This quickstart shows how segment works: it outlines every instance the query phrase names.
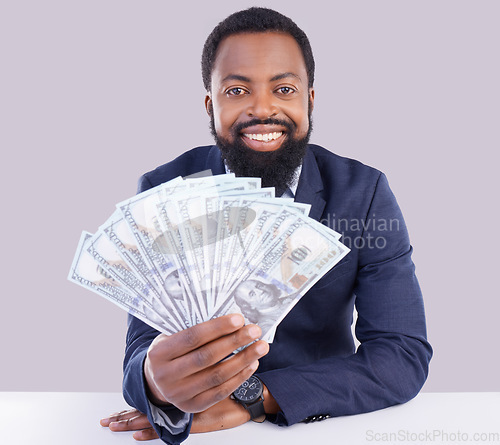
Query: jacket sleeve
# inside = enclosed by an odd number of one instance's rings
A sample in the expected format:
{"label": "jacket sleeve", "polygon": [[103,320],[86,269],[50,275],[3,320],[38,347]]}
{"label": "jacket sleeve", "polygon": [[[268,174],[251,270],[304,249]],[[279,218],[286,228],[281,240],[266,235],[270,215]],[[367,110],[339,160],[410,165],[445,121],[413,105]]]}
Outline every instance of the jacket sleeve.
{"label": "jacket sleeve", "polygon": [[[281,425],[291,425],[313,415],[327,414],[333,417],[367,412],[406,402],[417,395],[426,379],[432,350],[427,340],[423,300],[411,258],[412,249],[403,217],[384,175],[380,174],[357,242],[352,247],[357,253],[357,273],[354,286],[355,303],[358,314],[356,325],[356,336],[360,343],[356,353],[343,357],[324,357],[311,363],[266,371],[259,374],[282,410],[273,421]],[[322,287],[322,291],[328,292],[328,287]]]}
{"label": "jacket sleeve", "polygon": [[[161,333],[129,314],[128,319],[128,330],[126,340],[126,347],[123,368],[124,375],[123,380],[123,394],[126,402],[148,416],[149,421],[163,441],[173,445],[177,445],[188,437],[191,426],[193,416],[186,414],[174,407],[162,408],[153,406],[148,399],[147,390],[143,367],[147,351],[152,341]],[[139,179],[138,194],[152,187],[152,185],[145,175]]]}

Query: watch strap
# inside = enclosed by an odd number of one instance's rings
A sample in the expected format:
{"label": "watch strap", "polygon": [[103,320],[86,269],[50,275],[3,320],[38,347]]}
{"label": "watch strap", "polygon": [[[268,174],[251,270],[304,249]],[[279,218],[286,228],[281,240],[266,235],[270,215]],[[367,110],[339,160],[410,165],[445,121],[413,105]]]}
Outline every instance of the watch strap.
{"label": "watch strap", "polygon": [[246,408],[250,415],[252,420],[260,422],[264,421],[265,419],[266,414],[264,408],[264,398],[261,396],[257,401],[251,404],[244,404],[242,405]]}

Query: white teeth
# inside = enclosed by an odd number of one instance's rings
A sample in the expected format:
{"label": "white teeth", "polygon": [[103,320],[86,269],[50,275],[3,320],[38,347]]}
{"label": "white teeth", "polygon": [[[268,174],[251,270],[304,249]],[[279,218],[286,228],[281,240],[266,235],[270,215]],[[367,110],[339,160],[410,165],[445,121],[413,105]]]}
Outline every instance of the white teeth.
{"label": "white teeth", "polygon": [[282,132],[272,132],[274,133],[260,134],[249,134],[245,133],[244,136],[250,139],[260,141],[268,142],[274,140],[278,138],[282,135]]}

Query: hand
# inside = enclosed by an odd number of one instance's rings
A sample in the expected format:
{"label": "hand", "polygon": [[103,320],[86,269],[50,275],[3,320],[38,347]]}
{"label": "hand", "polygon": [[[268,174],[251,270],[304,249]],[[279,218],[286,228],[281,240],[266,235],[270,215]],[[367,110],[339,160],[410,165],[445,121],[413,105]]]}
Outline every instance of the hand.
{"label": "hand", "polygon": [[202,412],[194,414],[193,421],[190,433],[201,433],[226,429],[233,428],[245,423],[250,420],[250,415],[244,407],[228,397],[212,406],[206,410]]}
{"label": "hand", "polygon": [[239,385],[255,372],[258,366],[258,360],[270,350],[268,344],[261,340],[255,342],[240,352],[226,359],[233,351],[249,344],[260,337],[261,329],[255,325],[244,326],[244,318],[237,313],[204,322],[170,336],[160,334],[149,347],[144,365],[144,371],[152,402],[157,405],[172,404],[184,412],[197,413],[204,411],[227,398]]}
{"label": "hand", "polygon": [[[250,420],[250,414],[242,407],[228,397],[222,401],[214,405],[203,412],[194,414],[190,433],[199,433],[231,428],[238,426]],[[146,415],[135,409],[131,409],[116,413],[100,420],[101,426],[108,427],[113,432],[134,431],[133,438],[139,441],[143,441],[155,439],[159,437],[151,425]]]}
{"label": "hand", "polygon": [[159,437],[156,432],[152,427],[146,415],[135,409],[131,409],[112,414],[108,417],[104,418],[100,421],[101,426],[108,427],[112,431],[135,431],[133,438],[139,441],[155,439]]}
{"label": "hand", "polygon": [[[191,430],[191,433],[198,433],[214,431],[232,428],[240,425],[250,420],[250,415],[244,407],[230,398],[226,398],[204,411],[199,413],[194,414]],[[275,414],[281,409],[276,401],[265,385],[263,385],[264,407],[267,414]]]}
{"label": "hand", "polygon": [[[228,397],[222,401],[214,405],[203,412],[194,414],[190,433],[197,433],[213,431],[232,428],[240,425],[250,420],[250,415],[243,407]],[[152,427],[146,415],[135,409],[130,409],[113,414],[108,417],[101,419],[100,424],[105,427],[109,427],[113,431],[136,431],[133,435],[134,439],[141,441],[150,440],[158,438],[156,431]],[[274,398],[264,384],[264,394],[266,413],[275,413],[279,411],[279,407]]]}

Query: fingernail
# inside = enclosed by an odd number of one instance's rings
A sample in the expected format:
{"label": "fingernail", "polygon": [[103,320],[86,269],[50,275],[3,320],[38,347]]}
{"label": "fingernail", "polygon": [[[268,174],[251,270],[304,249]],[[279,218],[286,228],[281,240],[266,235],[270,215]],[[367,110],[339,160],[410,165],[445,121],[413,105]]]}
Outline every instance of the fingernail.
{"label": "fingernail", "polygon": [[266,354],[268,351],[268,344],[262,341],[258,343],[257,342],[256,349],[257,353],[262,354]]}
{"label": "fingernail", "polygon": [[250,366],[249,364],[249,368],[252,373],[256,371],[259,366],[259,361],[257,361],[253,362]]}
{"label": "fingernail", "polygon": [[260,328],[259,327],[255,325],[256,326],[251,326],[249,329],[249,334],[251,337],[252,338],[259,338],[261,334],[262,333]]}
{"label": "fingernail", "polygon": [[237,314],[233,315],[232,315],[230,319],[231,324],[235,327],[243,326],[244,322],[244,320],[242,316]]}
{"label": "fingernail", "polygon": [[141,439],[143,435],[143,432],[141,431],[135,431],[133,435],[134,439]]}

